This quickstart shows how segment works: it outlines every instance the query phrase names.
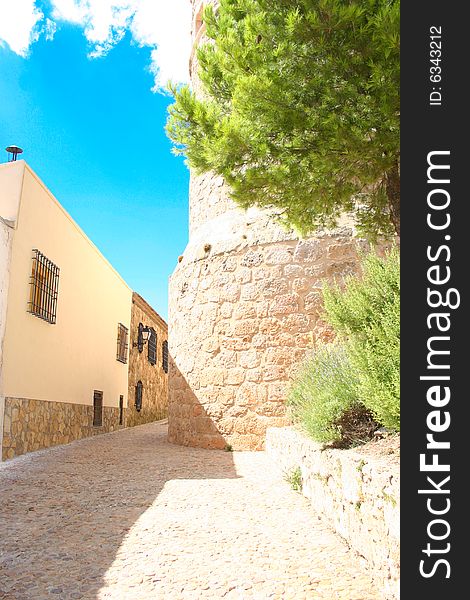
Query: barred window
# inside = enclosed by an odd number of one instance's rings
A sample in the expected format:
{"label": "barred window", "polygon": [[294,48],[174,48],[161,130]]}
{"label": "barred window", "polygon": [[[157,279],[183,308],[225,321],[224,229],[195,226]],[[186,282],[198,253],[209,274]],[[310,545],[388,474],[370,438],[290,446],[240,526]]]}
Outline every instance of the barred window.
{"label": "barred window", "polygon": [[162,366],[165,373],[168,373],[168,342],[166,339],[162,344]]}
{"label": "barred window", "polygon": [[95,390],[93,400],[93,426],[97,427],[102,426],[103,404],[103,392]]}
{"label": "barred window", "polygon": [[128,329],[121,323],[118,324],[117,345],[117,352],[116,359],[121,362],[125,364],[127,363],[128,338]]}
{"label": "barred window", "polygon": [[150,333],[148,341],[148,359],[151,365],[155,365],[157,361],[157,335],[154,329],[150,327]]}
{"label": "barred window", "polygon": [[30,281],[30,298],[28,304],[28,312],[42,319],[51,324],[56,324],[56,312],[58,293],[59,275],[60,269],[46,257],[38,249],[33,249],[32,270]]}
{"label": "barred window", "polygon": [[136,386],[135,395],[135,407],[138,412],[140,412],[142,408],[143,388],[143,386],[142,381],[138,381]]}

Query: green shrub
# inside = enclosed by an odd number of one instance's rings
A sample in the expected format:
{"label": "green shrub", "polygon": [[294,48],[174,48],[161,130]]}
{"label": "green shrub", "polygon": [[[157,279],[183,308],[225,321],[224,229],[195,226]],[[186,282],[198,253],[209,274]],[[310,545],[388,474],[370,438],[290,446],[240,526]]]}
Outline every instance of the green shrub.
{"label": "green shrub", "polygon": [[363,261],[363,278],[350,277],[346,282],[345,289],[335,286],[324,286],[324,300],[327,319],[344,343],[350,369],[354,372],[355,384],[358,398],[374,415],[379,422],[387,427],[400,430],[400,418],[400,280],[399,251],[394,247],[384,259],[370,252]]}
{"label": "green shrub", "polygon": [[338,422],[347,410],[357,405],[357,381],[344,348],[336,343],[322,346],[310,357],[303,362],[296,376],[288,396],[288,401],[294,420],[301,423],[306,432],[315,440],[321,442],[336,442],[342,439],[342,430]]}

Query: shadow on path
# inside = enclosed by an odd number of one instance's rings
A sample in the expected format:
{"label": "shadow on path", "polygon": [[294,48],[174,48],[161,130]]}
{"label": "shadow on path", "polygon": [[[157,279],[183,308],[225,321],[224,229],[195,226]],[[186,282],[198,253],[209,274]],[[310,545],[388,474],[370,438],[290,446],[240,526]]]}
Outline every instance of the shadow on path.
{"label": "shadow on path", "polygon": [[115,559],[121,545],[135,523],[155,501],[169,479],[228,479],[237,477],[231,452],[184,448],[166,443],[166,423],[145,425],[83,440],[25,455],[0,465],[0,600],[90,599],[99,597],[99,591],[105,584],[105,575]]}

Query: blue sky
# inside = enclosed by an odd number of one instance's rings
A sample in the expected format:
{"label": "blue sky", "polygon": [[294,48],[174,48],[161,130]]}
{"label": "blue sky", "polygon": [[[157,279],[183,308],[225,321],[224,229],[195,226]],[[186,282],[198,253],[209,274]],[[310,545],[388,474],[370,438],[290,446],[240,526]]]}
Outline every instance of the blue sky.
{"label": "blue sky", "polygon": [[[55,17],[49,3],[41,2],[33,7],[43,15],[30,31],[26,50],[14,44],[21,36],[14,31],[0,34],[0,154],[8,144],[16,144],[24,149],[23,157],[106,257],[133,289],[142,295],[163,317],[167,318],[167,281],[187,243],[188,217],[188,171],[182,159],[171,155],[171,145],[164,132],[167,107],[172,99],[151,89],[160,83],[156,39],[146,43],[133,32],[130,19],[118,30],[113,23],[108,28],[105,51],[95,52],[99,42],[90,33],[90,13],[81,23],[63,19],[55,19],[53,40],[43,31],[38,35],[39,27],[44,25],[48,16]],[[177,69],[161,60],[161,68],[171,75]],[[93,50],[98,57],[89,57]]]}

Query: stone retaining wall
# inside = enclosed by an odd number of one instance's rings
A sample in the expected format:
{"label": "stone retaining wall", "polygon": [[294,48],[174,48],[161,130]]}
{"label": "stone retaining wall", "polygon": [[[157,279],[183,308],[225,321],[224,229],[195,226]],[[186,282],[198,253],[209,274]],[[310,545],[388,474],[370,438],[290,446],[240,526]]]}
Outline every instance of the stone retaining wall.
{"label": "stone retaining wall", "polygon": [[299,467],[302,475],[303,493],[311,502],[313,506],[349,544],[352,548],[366,559],[383,591],[384,598],[391,599],[399,598],[399,459],[395,456],[375,457],[353,450],[322,450],[322,446],[310,440],[291,427],[269,428],[266,435],[266,451],[280,470],[286,474]]}
{"label": "stone retaining wall", "polygon": [[103,424],[99,427],[93,427],[93,406],[87,405],[15,398],[6,397],[5,402],[3,433],[2,460],[9,459],[22,454],[51,446],[68,443],[75,440],[123,428],[119,424],[119,408],[115,407],[103,406]]}

